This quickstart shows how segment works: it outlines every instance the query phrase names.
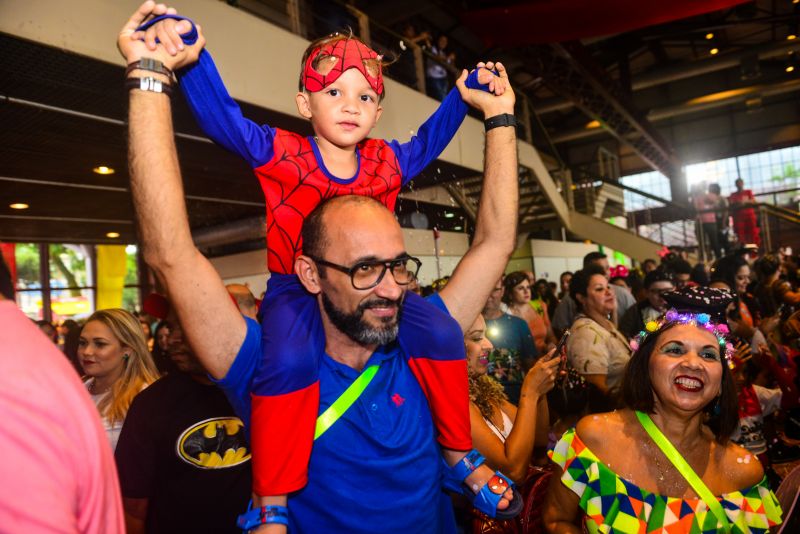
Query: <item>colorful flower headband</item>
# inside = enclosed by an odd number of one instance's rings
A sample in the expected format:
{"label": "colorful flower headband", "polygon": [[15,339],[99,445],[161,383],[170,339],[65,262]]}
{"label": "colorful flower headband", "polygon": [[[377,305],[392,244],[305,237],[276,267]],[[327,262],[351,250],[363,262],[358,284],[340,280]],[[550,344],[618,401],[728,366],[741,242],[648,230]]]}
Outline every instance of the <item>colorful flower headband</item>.
{"label": "colorful flower headband", "polygon": [[660,331],[663,326],[673,323],[688,324],[702,328],[714,334],[718,339],[720,351],[730,367],[732,363],[732,359],[734,352],[734,346],[726,337],[730,332],[728,326],[724,323],[715,324],[711,319],[710,315],[706,313],[679,313],[676,309],[671,309],[657,320],[649,321],[641,332],[630,341],[630,346],[633,351],[637,351],[644,341],[649,335]]}

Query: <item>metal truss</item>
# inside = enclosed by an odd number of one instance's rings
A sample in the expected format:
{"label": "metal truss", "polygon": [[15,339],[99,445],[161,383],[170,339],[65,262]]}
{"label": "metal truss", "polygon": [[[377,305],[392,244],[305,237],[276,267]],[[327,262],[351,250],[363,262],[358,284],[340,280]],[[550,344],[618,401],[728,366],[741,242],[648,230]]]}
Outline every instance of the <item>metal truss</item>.
{"label": "metal truss", "polygon": [[681,167],[674,151],[669,144],[631,103],[628,95],[616,80],[612,79],[590,56],[584,47],[578,42],[528,47],[524,52],[527,60],[527,67],[533,70],[553,92],[573,101],[586,115],[597,121],[619,140],[633,148],[640,157],[656,170],[671,178],[679,176]]}

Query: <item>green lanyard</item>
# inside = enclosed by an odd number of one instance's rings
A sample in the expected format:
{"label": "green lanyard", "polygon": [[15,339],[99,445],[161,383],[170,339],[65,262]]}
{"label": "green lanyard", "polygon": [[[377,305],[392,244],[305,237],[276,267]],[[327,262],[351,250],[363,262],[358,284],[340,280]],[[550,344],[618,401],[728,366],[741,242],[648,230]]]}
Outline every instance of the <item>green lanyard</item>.
{"label": "green lanyard", "polygon": [[636,416],[645,430],[664,454],[690,485],[696,493],[704,502],[721,524],[723,532],[730,532],[730,527],[728,519],[720,503],[669,440],[664,435],[647,414],[639,411],[635,411]]}
{"label": "green lanyard", "polygon": [[317,418],[314,439],[315,441],[330,428],[352,405],[361,395],[372,380],[376,374],[379,368],[379,364],[375,364],[366,368],[346,390]]}

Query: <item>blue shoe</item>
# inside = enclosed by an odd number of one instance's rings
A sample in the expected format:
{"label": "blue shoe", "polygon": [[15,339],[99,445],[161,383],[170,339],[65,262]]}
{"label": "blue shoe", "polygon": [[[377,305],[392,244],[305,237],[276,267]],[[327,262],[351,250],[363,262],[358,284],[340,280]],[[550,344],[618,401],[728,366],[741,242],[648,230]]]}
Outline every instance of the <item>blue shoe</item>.
{"label": "blue shoe", "polygon": [[[517,492],[513,483],[499,471],[476,493],[465,483],[465,479],[478,467],[485,462],[485,459],[477,450],[473,449],[451,468],[447,468],[444,480],[445,489],[462,494],[471,500],[473,507],[490,517],[502,520],[513,519],[523,510],[523,503],[521,495]],[[497,505],[509,487],[513,492],[513,496],[507,508],[503,510],[498,510]]]}

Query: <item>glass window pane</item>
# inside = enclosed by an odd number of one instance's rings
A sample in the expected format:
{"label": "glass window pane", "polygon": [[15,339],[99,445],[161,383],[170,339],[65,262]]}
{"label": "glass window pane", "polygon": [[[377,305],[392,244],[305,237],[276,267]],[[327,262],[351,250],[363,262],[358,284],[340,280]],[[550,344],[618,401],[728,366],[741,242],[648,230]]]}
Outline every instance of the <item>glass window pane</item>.
{"label": "glass window pane", "polygon": [[94,310],[94,289],[81,289],[77,290],[67,289],[51,289],[51,303],[52,321],[57,324],[66,319],[73,319],[78,320],[87,318]]}
{"label": "glass window pane", "polygon": [[79,288],[93,285],[93,276],[91,276],[91,245],[57,244],[49,244],[50,259],[49,263],[50,283],[51,288],[71,288],[77,290]]}
{"label": "glass window pane", "polygon": [[15,247],[16,277],[16,286],[17,290],[29,288],[41,288],[40,275],[40,258],[39,245],[32,243],[17,243]]}
{"label": "glass window pane", "polygon": [[[666,200],[671,200],[671,191],[669,179],[661,173],[653,171],[620,177],[620,182],[625,186],[647,192]],[[665,204],[643,196],[629,190],[624,190],[625,209],[627,212],[636,211],[647,208],[663,206]]]}
{"label": "glass window pane", "polygon": [[91,257],[92,245],[64,244],[49,244],[49,256],[50,292],[52,320],[57,323],[65,319],[83,319],[89,316],[94,310],[94,290],[88,287],[94,284],[93,266]]}
{"label": "glass window pane", "polygon": [[125,287],[123,290],[122,307],[127,310],[133,313],[134,312],[141,310],[140,293],[138,287]]}
{"label": "glass window pane", "polygon": [[42,294],[41,290],[29,290],[19,291],[16,292],[16,301],[17,305],[22,312],[30,318],[36,320],[43,319]]}
{"label": "glass window pane", "polygon": [[127,268],[125,280],[125,286],[138,284],[137,245],[130,244],[126,246],[126,256]]}
{"label": "glass window pane", "polygon": [[133,312],[137,311],[141,309],[140,294],[138,283],[139,282],[137,256],[137,246],[132,244],[126,245],[126,254],[127,268],[125,280],[125,287],[123,290],[122,307],[127,310]]}

